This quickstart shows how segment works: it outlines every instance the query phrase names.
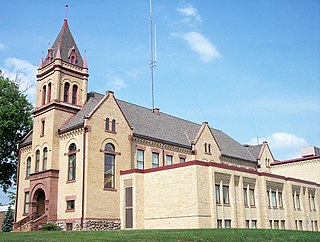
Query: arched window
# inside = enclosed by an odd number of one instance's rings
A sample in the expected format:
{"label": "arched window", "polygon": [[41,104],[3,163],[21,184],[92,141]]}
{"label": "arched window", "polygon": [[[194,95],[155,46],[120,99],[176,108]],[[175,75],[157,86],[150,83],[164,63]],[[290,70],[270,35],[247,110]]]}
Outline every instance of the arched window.
{"label": "arched window", "polygon": [[43,170],[47,170],[47,162],[48,150],[46,146],[43,150]]}
{"label": "arched window", "polygon": [[77,179],[76,178],[76,146],[73,142],[69,147],[68,158],[68,181]]}
{"label": "arched window", "polygon": [[211,153],[211,144],[208,144],[208,153],[212,154]]}
{"label": "arched window", "polygon": [[113,118],[112,123],[112,131],[115,132],[116,132],[116,122]]}
{"label": "arched window", "polygon": [[109,130],[109,122],[110,122],[108,117],[107,119],[106,117],[105,130]]}
{"label": "arched window", "polygon": [[35,168],[35,172],[39,172],[40,158],[40,152],[38,149],[36,152],[36,159]]}
{"label": "arched window", "polygon": [[67,81],[64,85],[64,102],[69,102],[69,93],[70,85]]}
{"label": "arched window", "polygon": [[109,143],[105,145],[104,164],[104,188],[114,188],[115,186],[115,147],[113,146],[114,145]]}
{"label": "arched window", "polygon": [[31,173],[31,157],[29,157],[28,156],[27,161],[26,176],[29,177]]}
{"label": "arched window", "polygon": [[44,84],[42,92],[42,104],[44,105],[46,102],[46,87]]}
{"label": "arched window", "polygon": [[51,93],[52,85],[50,82],[48,85],[48,95],[47,102],[50,103],[51,101]]}
{"label": "arched window", "polygon": [[78,86],[77,85],[73,85],[72,92],[72,104],[75,105],[77,104],[77,98]]}
{"label": "arched window", "polygon": [[204,144],[205,152],[206,154],[207,152],[207,143]]}

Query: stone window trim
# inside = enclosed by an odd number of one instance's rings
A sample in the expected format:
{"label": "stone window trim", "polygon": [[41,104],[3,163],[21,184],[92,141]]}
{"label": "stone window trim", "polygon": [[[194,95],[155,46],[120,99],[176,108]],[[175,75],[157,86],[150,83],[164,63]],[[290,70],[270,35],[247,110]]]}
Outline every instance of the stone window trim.
{"label": "stone window trim", "polygon": [[117,192],[117,189],[115,188],[103,188],[104,192],[105,191]]}
{"label": "stone window trim", "polygon": [[101,149],[99,151],[106,154],[117,155],[121,155],[121,152],[117,152],[109,151]]}
{"label": "stone window trim", "polygon": [[63,154],[65,155],[63,156],[67,156],[78,153],[79,151],[80,153],[80,149],[78,149],[76,150],[71,151]]}
{"label": "stone window trim", "polygon": [[144,146],[137,145],[136,148],[137,150],[141,150],[145,151],[146,149],[146,147]]}
{"label": "stone window trim", "polygon": [[181,154],[178,155],[179,158],[183,158],[186,159],[187,157],[187,155]]}
{"label": "stone window trim", "polygon": [[105,132],[113,134],[117,134],[117,132],[115,131],[110,130],[106,129],[105,128]]}
{"label": "stone window trim", "polygon": [[67,179],[66,184],[75,183],[76,181],[76,179],[71,179],[73,180],[68,180]]}
{"label": "stone window trim", "polygon": [[76,199],[76,195],[71,195],[73,196],[65,196],[65,201],[77,200]]}
{"label": "stone window trim", "polygon": [[174,154],[174,153],[169,151],[165,151],[164,154],[167,156],[172,156],[173,158]]}
{"label": "stone window trim", "polygon": [[156,153],[160,154],[161,152],[161,150],[153,148],[151,148],[152,153]]}

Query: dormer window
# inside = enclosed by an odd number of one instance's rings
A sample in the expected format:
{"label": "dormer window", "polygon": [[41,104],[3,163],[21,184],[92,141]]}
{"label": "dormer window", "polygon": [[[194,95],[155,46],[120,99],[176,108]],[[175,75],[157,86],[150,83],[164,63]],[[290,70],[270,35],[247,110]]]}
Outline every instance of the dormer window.
{"label": "dormer window", "polygon": [[76,55],[75,48],[73,45],[73,47],[69,49],[68,54],[68,58],[70,63],[73,64],[77,64],[77,60]]}
{"label": "dormer window", "polygon": [[53,54],[54,51],[51,47],[50,49],[49,47],[47,56],[45,60],[45,64],[47,64],[51,63],[53,59],[54,53]]}

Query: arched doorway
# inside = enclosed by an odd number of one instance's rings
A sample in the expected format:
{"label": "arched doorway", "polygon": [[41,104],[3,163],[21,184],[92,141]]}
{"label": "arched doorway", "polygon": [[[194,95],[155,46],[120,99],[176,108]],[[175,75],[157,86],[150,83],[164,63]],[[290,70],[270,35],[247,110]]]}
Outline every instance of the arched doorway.
{"label": "arched doorway", "polygon": [[35,192],[35,197],[34,197],[37,204],[36,208],[37,216],[38,217],[43,216],[41,215],[45,214],[45,195],[44,191],[40,188]]}

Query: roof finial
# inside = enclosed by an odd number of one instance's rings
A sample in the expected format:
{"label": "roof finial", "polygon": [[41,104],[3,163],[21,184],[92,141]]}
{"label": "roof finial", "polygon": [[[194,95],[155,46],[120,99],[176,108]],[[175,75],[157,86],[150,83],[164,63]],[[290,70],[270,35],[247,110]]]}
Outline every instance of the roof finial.
{"label": "roof finial", "polygon": [[68,4],[66,4],[66,9],[65,20],[67,20],[68,8]]}
{"label": "roof finial", "polygon": [[85,53],[83,61],[83,68],[88,68],[86,57],[86,50],[83,52]]}

